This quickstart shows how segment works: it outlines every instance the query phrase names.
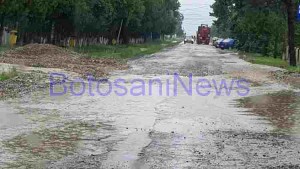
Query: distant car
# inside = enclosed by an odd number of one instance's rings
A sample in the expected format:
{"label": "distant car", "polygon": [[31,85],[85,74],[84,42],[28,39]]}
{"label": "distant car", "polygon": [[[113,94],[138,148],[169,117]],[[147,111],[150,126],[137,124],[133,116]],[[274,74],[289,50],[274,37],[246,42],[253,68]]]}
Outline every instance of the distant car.
{"label": "distant car", "polygon": [[213,37],[212,40],[213,47],[218,39],[219,41],[219,38],[218,37]]}
{"label": "distant car", "polygon": [[221,39],[217,40],[214,44],[214,46],[217,48],[219,48],[220,43],[223,41],[224,41],[224,39]]}
{"label": "distant car", "polygon": [[194,44],[194,38],[191,36],[187,36],[184,40],[184,44],[189,43]]}
{"label": "distant car", "polygon": [[226,39],[221,42],[220,41],[219,48],[221,48],[222,50],[227,49],[233,48],[235,44],[235,40],[233,39],[227,38],[229,39]]}

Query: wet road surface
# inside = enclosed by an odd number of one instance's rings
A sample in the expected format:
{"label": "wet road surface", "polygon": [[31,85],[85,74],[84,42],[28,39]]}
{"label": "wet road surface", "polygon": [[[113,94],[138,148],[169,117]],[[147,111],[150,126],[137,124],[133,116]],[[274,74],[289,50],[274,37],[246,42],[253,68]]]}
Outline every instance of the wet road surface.
{"label": "wet road surface", "polygon": [[[131,91],[138,97],[129,93],[119,96],[115,93],[105,96],[96,95],[97,83],[92,83],[90,88],[94,96],[87,92],[81,97],[72,96],[70,91],[65,96],[49,97],[49,89],[35,92],[18,99],[13,99],[0,102],[1,117],[0,132],[0,166],[6,168],[101,168],[105,169],[132,168],[140,169],[155,168],[266,168],[300,168],[300,110],[299,91],[285,84],[276,83],[263,74],[278,69],[265,66],[253,65],[240,59],[235,54],[218,50],[210,46],[186,45],[181,44],[176,47],[156,54],[129,61],[130,69],[126,71],[113,72],[109,80],[114,81],[122,78],[123,85],[129,90],[136,86],[132,85],[132,80],[142,83],[141,79],[148,84],[154,79],[160,80],[162,84],[161,91],[159,80],[152,84],[152,91],[150,85],[145,85],[145,93],[135,92],[140,90]],[[225,92],[219,93],[215,88],[223,79],[229,84],[238,77],[246,79],[251,82],[249,93],[243,97],[239,95],[247,90],[243,90],[234,85],[230,94]],[[199,94],[193,85],[203,78],[210,82],[212,90],[205,96]],[[174,96],[174,73],[178,73],[180,79],[176,96]],[[190,96],[182,85],[188,85],[190,81],[192,85],[192,93]],[[103,94],[109,89],[109,83],[104,83],[100,88]],[[188,77],[192,72],[193,78]]]}

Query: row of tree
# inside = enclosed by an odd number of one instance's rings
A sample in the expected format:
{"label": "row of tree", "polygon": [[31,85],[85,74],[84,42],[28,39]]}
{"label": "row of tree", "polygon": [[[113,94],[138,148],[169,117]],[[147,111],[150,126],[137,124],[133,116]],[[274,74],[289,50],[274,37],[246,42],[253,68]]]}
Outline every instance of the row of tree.
{"label": "row of tree", "polygon": [[[237,48],[243,51],[261,53],[266,56],[279,57],[286,48],[286,46],[290,46],[291,61],[291,65],[296,65],[294,50],[294,41],[295,35],[294,26],[296,18],[296,12],[295,7],[297,3],[293,0],[216,0],[212,7],[214,12],[210,14],[218,19],[213,22],[212,30],[215,36],[224,37],[231,37],[237,39]],[[300,38],[297,42],[297,45],[300,45]],[[300,28],[295,30],[300,33]]]}
{"label": "row of tree", "polygon": [[176,0],[0,0],[0,40],[5,26],[10,30],[17,29],[18,31],[19,40],[25,43],[41,39],[41,37],[48,39],[53,43],[68,37],[80,37],[105,36],[111,40],[116,39],[120,36],[124,43],[128,43],[129,37],[136,36],[143,34],[152,34],[152,32],[159,34],[173,34],[177,33],[182,34],[181,26],[183,18],[179,11],[180,3]]}

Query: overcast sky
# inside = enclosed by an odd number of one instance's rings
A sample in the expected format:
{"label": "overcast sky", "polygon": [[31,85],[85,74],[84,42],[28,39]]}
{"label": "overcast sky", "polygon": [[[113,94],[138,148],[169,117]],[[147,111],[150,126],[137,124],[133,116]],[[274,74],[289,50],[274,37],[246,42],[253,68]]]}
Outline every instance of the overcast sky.
{"label": "overcast sky", "polygon": [[179,0],[181,4],[181,8],[180,10],[184,17],[183,27],[187,35],[195,35],[198,28],[201,24],[207,24],[211,25],[213,21],[214,18],[209,16],[209,12],[212,12],[212,9],[210,7],[214,2],[216,0]]}

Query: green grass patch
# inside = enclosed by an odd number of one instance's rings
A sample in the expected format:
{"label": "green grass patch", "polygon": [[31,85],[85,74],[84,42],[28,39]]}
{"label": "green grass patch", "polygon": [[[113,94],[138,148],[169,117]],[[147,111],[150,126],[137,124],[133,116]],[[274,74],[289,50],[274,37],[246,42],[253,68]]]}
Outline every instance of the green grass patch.
{"label": "green grass patch", "polygon": [[9,46],[4,46],[0,45],[0,53],[4,52],[10,49]]}
{"label": "green grass patch", "polygon": [[33,64],[32,67],[40,68],[44,68],[45,66],[39,63],[35,63],[37,64]]}
{"label": "green grass patch", "polygon": [[76,50],[74,51],[85,54],[90,57],[95,58],[105,58],[124,59],[128,59],[133,58],[139,56],[152,54],[160,51],[164,48],[174,46],[178,44],[180,42],[170,41],[158,41],[154,42],[142,44],[124,45],[106,45],[88,46],[74,49]]}
{"label": "green grass patch", "polygon": [[283,60],[280,58],[276,58],[263,56],[259,54],[254,54],[250,53],[246,54],[245,53],[242,55],[246,55],[246,60],[254,64],[258,64],[272,66],[281,68],[286,69],[291,72],[293,72],[300,73],[300,67],[295,67],[289,66],[288,62]]}
{"label": "green grass patch", "polygon": [[0,75],[0,81],[2,81],[10,79],[17,76],[18,74],[17,70],[15,69],[17,68],[11,68],[10,70],[6,72],[2,72]]}
{"label": "green grass patch", "polygon": [[286,69],[291,72],[293,72],[300,73],[300,66],[299,65],[296,67],[288,66]]}

